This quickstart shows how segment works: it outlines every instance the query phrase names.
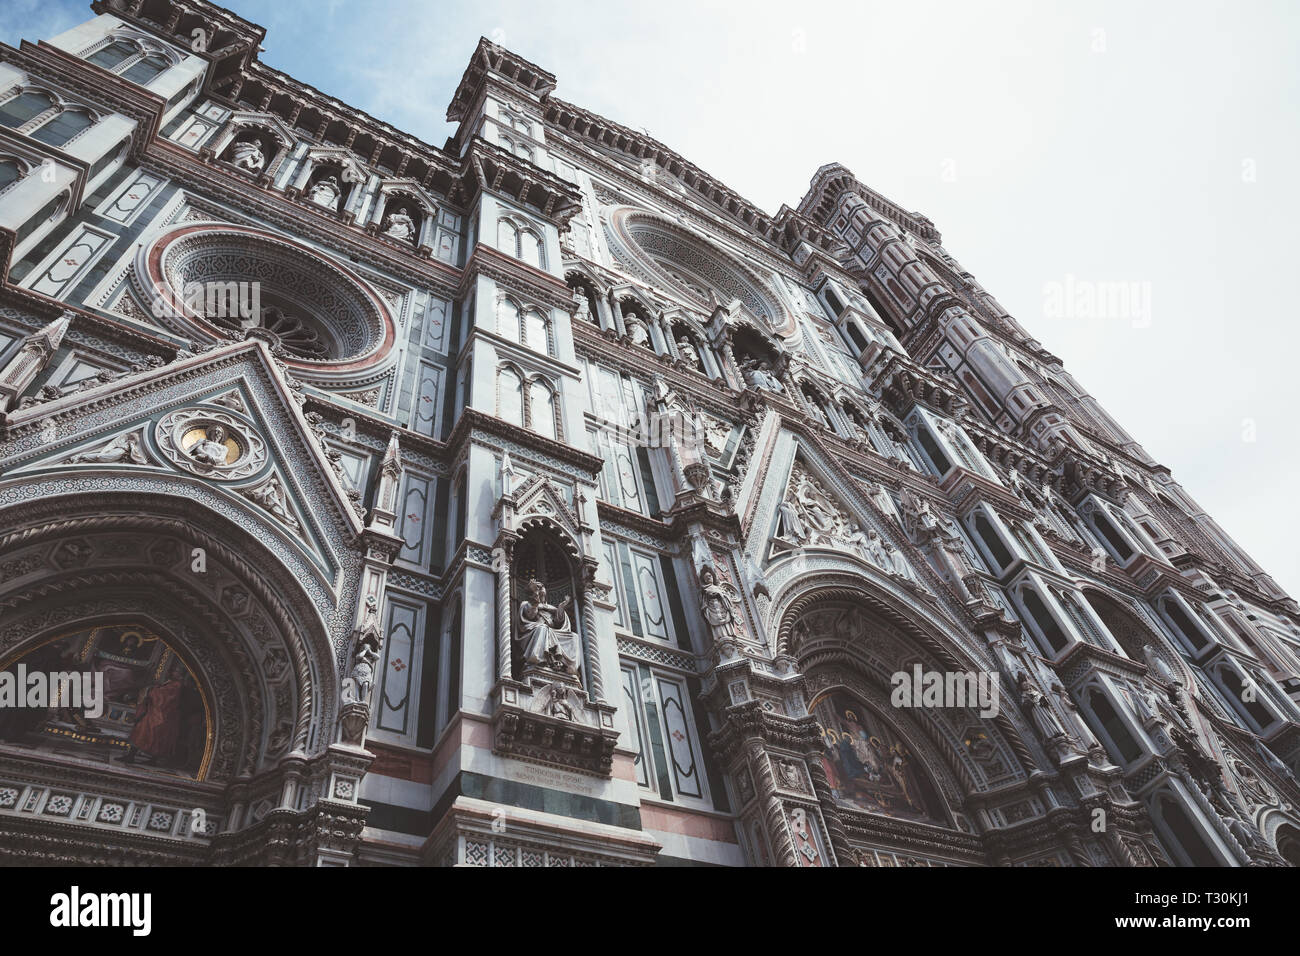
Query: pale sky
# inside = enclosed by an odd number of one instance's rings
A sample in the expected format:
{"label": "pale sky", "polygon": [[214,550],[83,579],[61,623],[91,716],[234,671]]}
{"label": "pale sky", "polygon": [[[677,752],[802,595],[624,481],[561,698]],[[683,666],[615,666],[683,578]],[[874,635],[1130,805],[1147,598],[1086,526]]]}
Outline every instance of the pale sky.
{"label": "pale sky", "polygon": [[[836,160],[901,206],[930,216],[946,246],[1284,587],[1300,597],[1300,519],[1287,497],[1300,471],[1295,441],[1300,372],[1287,367],[1300,342],[1285,284],[1300,251],[1294,223],[1300,218],[1300,5],[1293,2],[1029,2],[871,2],[725,3],[690,0],[563,2],[538,0],[226,1],[224,5],[267,28],[265,62],[437,145],[451,133],[444,111],[479,36],[485,34],[558,76],[557,96],[651,134],[768,212],[799,201],[817,167]],[[6,0],[0,10],[0,41],[47,38],[92,16],[82,0]],[[1149,314],[1093,316],[1051,309],[1049,284],[1124,282],[1151,296]]]}

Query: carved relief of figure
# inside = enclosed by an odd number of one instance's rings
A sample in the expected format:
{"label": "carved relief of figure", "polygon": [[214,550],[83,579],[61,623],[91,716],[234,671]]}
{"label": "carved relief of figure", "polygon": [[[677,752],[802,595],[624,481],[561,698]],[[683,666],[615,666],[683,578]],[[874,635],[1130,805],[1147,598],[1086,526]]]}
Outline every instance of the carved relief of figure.
{"label": "carved relief of figure", "polygon": [[245,169],[251,172],[260,172],[265,164],[265,157],[258,143],[253,140],[236,142],[232,148],[232,164],[237,167]]}
{"label": "carved relief of figure", "polygon": [[737,610],[738,597],[734,591],[724,583],[720,583],[712,567],[705,565],[699,572],[701,595],[700,605],[703,614],[711,629],[715,643],[725,640],[736,640],[740,638],[741,623]]}
{"label": "carved relief of figure", "polygon": [[272,475],[267,482],[256,488],[245,492],[249,497],[295,530],[299,528],[299,523],[292,513],[288,503],[288,494],[276,475]]}
{"label": "carved relief of figure", "polygon": [[368,643],[363,641],[357,647],[353,661],[353,665],[348,677],[344,680],[342,690],[343,703],[367,703],[370,698],[371,689],[374,683],[375,667],[378,661],[378,651]]}
{"label": "carved relief of figure", "polygon": [[404,209],[400,208],[386,217],[383,223],[383,234],[400,241],[411,242],[415,240],[415,222]]}
{"label": "carved relief of figure", "polygon": [[787,500],[780,504],[779,509],[782,519],[783,536],[797,542],[802,542],[808,540],[809,532],[798,507],[795,503]]}
{"label": "carved relief of figure", "polygon": [[331,174],[318,181],[309,191],[309,198],[313,203],[335,211],[342,191],[337,177]]}
{"label": "carved relief of figure", "polygon": [[873,546],[871,541],[858,524],[852,523],[844,537],[844,542],[851,549],[873,565],[880,566],[882,555],[873,550]]}
{"label": "carved relief of figure", "polygon": [[138,433],[131,433],[117,436],[98,451],[88,451],[75,454],[67,459],[68,464],[95,463],[102,464],[117,463],[149,464],[141,447]]}
{"label": "carved relief of figure", "polygon": [[214,466],[227,464],[230,452],[225,443],[226,439],[226,430],[223,425],[215,424],[207,426],[204,437],[195,442],[188,450],[190,457],[199,462]]}
{"label": "carved relief of figure", "polygon": [[1143,658],[1148,667],[1150,674],[1160,681],[1168,685],[1181,685],[1181,682],[1165,660],[1156,653],[1152,645],[1146,643],[1143,647]]}
{"label": "carved relief of figure", "polygon": [[537,665],[571,675],[577,674],[580,656],[578,635],[569,626],[568,609],[572,604],[572,596],[566,597],[557,607],[548,603],[546,588],[536,579],[527,582],[528,599],[521,601],[519,612],[524,659],[528,664]]}
{"label": "carved relief of figure", "polygon": [[918,582],[915,572],[900,550],[887,540],[882,539],[882,548],[885,554],[888,569],[897,576],[913,582]]}

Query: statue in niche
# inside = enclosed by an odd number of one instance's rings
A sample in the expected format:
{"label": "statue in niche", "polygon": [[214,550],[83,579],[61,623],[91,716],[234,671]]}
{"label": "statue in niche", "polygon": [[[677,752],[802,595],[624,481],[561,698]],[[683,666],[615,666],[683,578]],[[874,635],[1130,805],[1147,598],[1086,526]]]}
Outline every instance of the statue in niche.
{"label": "statue in niche", "polygon": [[740,638],[741,621],[737,612],[738,595],[728,585],[719,582],[716,574],[711,566],[705,565],[699,572],[701,595],[700,604],[702,613],[710,626],[715,643],[727,640],[735,641]]}
{"label": "statue in niche", "polygon": [[648,329],[644,321],[634,312],[629,311],[624,313],[624,319],[627,335],[632,344],[641,347],[647,347],[649,343],[649,336]]}
{"label": "statue in niche", "polygon": [[595,322],[586,296],[581,289],[574,291],[573,296],[574,308],[573,306],[572,314],[575,320],[591,323]]}
{"label": "statue in niche", "polygon": [[226,444],[227,434],[224,425],[214,424],[206,427],[203,437],[193,443],[188,450],[189,457],[201,463],[212,466],[224,465],[228,463],[230,450]]}
{"label": "statue in niche", "polygon": [[740,364],[742,375],[747,385],[752,388],[773,392],[783,392],[784,388],[773,372],[770,364],[752,358]]}
{"label": "statue in niche", "polygon": [[568,610],[572,604],[572,597],[568,596],[557,606],[548,603],[545,585],[533,578],[527,584],[528,599],[521,601],[519,611],[524,660],[528,664],[542,667],[572,676],[578,673],[580,652],[578,635],[570,628]]}
{"label": "statue in niche", "polygon": [[[149,463],[141,447],[139,436],[136,432],[117,436],[98,451],[88,451],[76,454],[67,459],[68,464],[94,463],[98,464],[125,463],[144,465]],[[223,453],[227,450],[222,446]]]}
{"label": "statue in niche", "polygon": [[677,340],[677,346],[678,352],[682,359],[689,365],[697,369],[700,367],[700,360],[698,352],[688,338],[684,336]]}
{"label": "statue in niche", "polygon": [[820,404],[812,399],[808,399],[807,404],[812,418],[824,427],[830,427],[829,419]]}
{"label": "statue in niche", "polygon": [[338,179],[334,175],[330,174],[316,183],[309,191],[309,199],[319,206],[337,211],[338,202],[342,192]]}
{"label": "statue in niche", "polygon": [[383,222],[383,235],[405,242],[411,242],[415,240],[416,231],[414,221],[404,208],[399,207],[396,211],[389,214]]}
{"label": "statue in niche", "polygon": [[1035,687],[1028,673],[1021,671],[1018,681],[1018,688],[1021,704],[1039,732],[1044,741],[1051,741],[1056,738],[1069,736],[1048,702],[1046,696]]}
{"label": "statue in niche", "polygon": [[343,703],[367,703],[370,698],[371,689],[374,683],[375,667],[378,661],[378,651],[365,640],[358,644],[349,676],[344,680],[342,690]]}
{"label": "statue in niche", "polygon": [[261,171],[265,164],[265,157],[258,143],[254,140],[235,142],[232,148],[232,165],[255,173]]}

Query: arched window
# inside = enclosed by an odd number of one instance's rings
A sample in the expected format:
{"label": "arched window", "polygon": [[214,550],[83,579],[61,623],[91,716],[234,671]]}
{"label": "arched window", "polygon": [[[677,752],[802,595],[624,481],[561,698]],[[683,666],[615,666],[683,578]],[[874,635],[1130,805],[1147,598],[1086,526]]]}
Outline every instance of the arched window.
{"label": "arched window", "polygon": [[1119,561],[1126,562],[1135,552],[1124,539],[1106,513],[1099,509],[1094,515],[1094,524],[1110,546]]}
{"label": "arched window", "polygon": [[498,333],[504,337],[516,343],[520,342],[521,336],[521,317],[519,308],[510,298],[504,298],[499,301],[497,314],[498,318]]}
{"label": "arched window", "polygon": [[0,159],[0,192],[23,177],[22,167],[16,160],[8,159]]}
{"label": "arched window", "polygon": [[1093,688],[1087,698],[1089,707],[1101,725],[1106,737],[1112,741],[1118,752],[1117,756],[1126,764],[1140,757],[1141,749],[1105,693]]}
{"label": "arched window", "polygon": [[1053,652],[1058,652],[1066,646],[1068,639],[1038,594],[1033,589],[1025,588],[1022,592],[1022,600],[1026,609]]}
{"label": "arched window", "polygon": [[1160,814],[1178,845],[1190,860],[1193,866],[1202,867],[1217,867],[1223,864],[1205,842],[1199,829],[1188,816],[1180,801],[1168,796],[1162,796],[1159,802]]}
{"label": "arched window", "polygon": [[65,145],[78,134],[93,125],[94,119],[86,112],[79,110],[65,110],[42,125],[31,134],[33,138],[52,146],[59,147]]}
{"label": "arched window", "polygon": [[166,58],[159,54],[149,54],[131,65],[122,75],[125,80],[142,85],[146,85],[169,68],[170,64]]}
{"label": "arched window", "polygon": [[518,233],[519,241],[518,257],[525,262],[538,268],[542,268],[541,241],[536,234],[528,230],[522,230]]}
{"label": "arched window", "polygon": [[498,381],[498,417],[510,423],[523,427],[524,421],[523,379],[510,368],[500,370]]}
{"label": "arched window", "polygon": [[939,476],[945,475],[952,469],[952,464],[932,434],[927,424],[919,421],[916,431],[918,440]]}
{"label": "arched window", "polygon": [[1223,686],[1233,698],[1233,703],[1256,723],[1261,730],[1274,723],[1276,719],[1257,697],[1264,691],[1255,680],[1251,682],[1250,693],[1246,693],[1246,684],[1234,668],[1225,665],[1219,668],[1217,673]]}
{"label": "arched window", "polygon": [[530,429],[536,433],[551,439],[557,438],[555,397],[550,388],[539,380],[534,380],[530,385]]}
{"label": "arched window", "polygon": [[1012,555],[985,515],[979,512],[974,520],[975,530],[998,566],[998,570],[1004,571],[1011,565],[1014,559]]}
{"label": "arched window", "polygon": [[1209,644],[1209,640],[1201,629],[1182,608],[1181,604],[1172,598],[1167,598],[1163,603],[1163,609],[1166,615],[1189,647],[1196,651],[1202,650]]}
{"label": "arched window", "polygon": [[0,124],[10,128],[16,128],[56,106],[54,99],[47,94],[37,91],[26,91],[0,104]]}
{"label": "arched window", "polygon": [[549,323],[545,315],[537,309],[529,307],[525,312],[523,318],[524,343],[529,348],[540,353],[549,354]]}
{"label": "arched window", "polygon": [[123,62],[140,52],[139,48],[131,42],[121,39],[117,39],[87,57],[87,61],[108,70],[112,71]]}
{"label": "arched window", "polygon": [[538,234],[528,228],[517,224],[509,218],[503,218],[498,221],[498,246],[504,252],[539,268],[543,268],[542,241]]}
{"label": "arched window", "polygon": [[865,337],[855,323],[850,320],[845,326],[848,336],[853,344],[860,352],[867,348],[868,342]]}

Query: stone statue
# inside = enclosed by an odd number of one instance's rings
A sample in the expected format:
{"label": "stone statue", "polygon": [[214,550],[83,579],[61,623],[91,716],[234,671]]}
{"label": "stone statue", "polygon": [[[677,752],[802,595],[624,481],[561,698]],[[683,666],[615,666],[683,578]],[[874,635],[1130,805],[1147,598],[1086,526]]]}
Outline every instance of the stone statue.
{"label": "stone statue", "polygon": [[363,641],[358,645],[350,674],[343,682],[342,694],[344,703],[368,703],[374,679],[374,666],[378,661],[378,652],[368,643]]}
{"label": "stone statue", "polygon": [[737,596],[731,588],[719,581],[712,567],[705,565],[699,572],[701,592],[700,606],[703,614],[710,627],[715,642],[739,639],[741,624],[736,608]]}
{"label": "stone statue", "polygon": [[684,336],[676,341],[678,352],[682,359],[688,364],[698,369],[700,365],[699,355],[693,344]]}
{"label": "stone statue", "polygon": [[649,333],[646,325],[635,312],[628,312],[624,314],[624,319],[627,335],[632,344],[643,347],[649,346]]}
{"label": "stone statue", "polygon": [[578,637],[569,626],[567,610],[572,604],[572,596],[567,597],[557,606],[548,604],[546,588],[534,578],[527,583],[528,599],[521,601],[519,611],[524,660],[529,664],[543,667],[570,675],[577,675],[580,656]]}
{"label": "stone statue", "polygon": [[900,550],[890,542],[882,539],[882,547],[885,554],[888,568],[895,575],[913,582],[918,582],[915,572]]}
{"label": "stone statue", "polygon": [[575,290],[573,294],[574,307],[572,313],[575,320],[591,323],[595,320],[592,315],[587,297],[582,290]]}
{"label": "stone statue", "polygon": [[322,207],[337,211],[338,202],[342,192],[338,179],[332,174],[323,178],[312,187],[309,192],[309,199],[314,203]]}
{"label": "stone statue", "polygon": [[773,373],[769,364],[765,362],[761,363],[754,359],[749,359],[741,365],[742,376],[749,387],[774,392],[783,392],[784,388],[781,383]]}
{"label": "stone statue", "polygon": [[[70,464],[93,463],[102,464],[119,463],[148,464],[148,460],[141,448],[139,436],[136,432],[117,436],[98,451],[89,451],[75,454],[66,460]],[[226,449],[222,446],[223,453]]]}
{"label": "stone statue", "polygon": [[226,445],[226,430],[224,426],[215,424],[207,426],[204,437],[195,442],[188,450],[189,457],[204,464],[215,466],[227,464],[229,456],[229,449]]}
{"label": "stone statue", "polygon": [[411,242],[415,241],[415,222],[404,209],[400,208],[386,217],[383,223],[383,234],[400,241]]}
{"label": "stone statue", "polygon": [[260,172],[265,164],[265,157],[258,143],[252,140],[235,142],[232,148],[232,164],[237,167],[245,169],[251,172]]}
{"label": "stone statue", "polygon": [[1022,671],[1018,680],[1018,689],[1020,696],[1020,702],[1042,737],[1044,741],[1051,741],[1056,738],[1068,736],[1065,730],[1044,694],[1035,687],[1028,673]]}

